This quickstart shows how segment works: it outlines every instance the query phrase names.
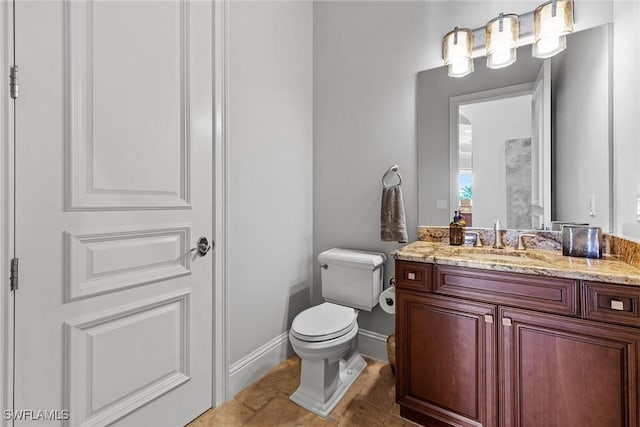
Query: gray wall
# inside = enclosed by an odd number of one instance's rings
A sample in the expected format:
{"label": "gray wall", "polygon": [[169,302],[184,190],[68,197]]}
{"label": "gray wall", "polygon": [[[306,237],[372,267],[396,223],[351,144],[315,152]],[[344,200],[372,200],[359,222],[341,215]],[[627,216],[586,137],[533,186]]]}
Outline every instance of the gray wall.
{"label": "gray wall", "polygon": [[[380,240],[381,177],[391,164],[398,164],[402,175],[409,241],[416,240],[417,210],[415,123],[415,72],[425,66],[429,27],[425,25],[428,14],[428,2],[347,1],[335,2],[321,1],[314,4],[314,254],[333,247],[389,252],[403,245]],[[359,327],[386,334],[392,333],[394,326],[393,317],[376,307],[373,313],[360,312]],[[314,263],[314,302],[319,302],[321,293],[319,267]],[[392,276],[393,262],[389,261],[386,273],[387,278]]]}
{"label": "gray wall", "polygon": [[[314,256],[329,247],[348,247],[388,252],[402,245],[379,241],[380,175],[394,162],[401,167],[410,241],[416,238],[417,213],[416,72],[440,66],[440,37],[455,25],[479,27],[501,10],[522,13],[537,7],[538,1],[508,2],[392,2],[376,1],[338,2],[324,1],[313,4],[306,2],[230,2],[230,173],[229,276],[231,337],[230,362],[235,362],[286,330],[292,317],[307,305],[313,275],[313,300],[320,301],[320,279]],[[614,12],[614,103],[616,231],[640,238],[640,229],[635,219],[635,198],[640,192],[638,128],[640,59],[637,23],[640,18],[639,4],[631,2],[580,2],[576,7],[577,29],[587,28],[610,21]],[[377,309],[373,314],[361,313],[360,327],[384,333],[393,332],[393,318]]]}
{"label": "gray wall", "polygon": [[288,329],[293,316],[308,306],[312,280],[312,175],[312,3],[293,1],[264,2],[232,1],[229,6],[229,161],[229,232],[228,273],[230,337],[230,363],[236,362]]}
{"label": "gray wall", "polygon": [[[347,247],[388,252],[402,245],[379,241],[380,177],[391,164],[398,163],[404,178],[403,188],[408,219],[409,239],[415,240],[418,210],[417,187],[416,100],[416,75],[418,71],[441,66],[440,37],[455,26],[480,27],[502,11],[521,13],[532,11],[539,1],[340,1],[319,1],[314,4],[314,142],[313,175],[314,197],[314,234],[313,255],[332,247]],[[592,1],[576,4],[577,29],[589,28],[612,20],[611,1]],[[375,313],[360,313],[360,327],[385,334],[394,331],[393,317],[376,308]],[[314,302],[320,302],[320,282],[319,269],[314,261]],[[448,199],[448,191],[439,198]],[[445,175],[448,183],[448,160]],[[448,141],[444,156],[448,156]],[[387,278],[393,273],[387,268]]]}

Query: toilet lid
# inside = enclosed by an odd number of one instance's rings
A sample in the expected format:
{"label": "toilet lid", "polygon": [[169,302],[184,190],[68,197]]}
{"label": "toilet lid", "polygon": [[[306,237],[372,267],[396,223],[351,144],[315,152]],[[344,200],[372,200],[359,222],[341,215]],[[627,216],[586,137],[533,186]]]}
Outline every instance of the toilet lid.
{"label": "toilet lid", "polygon": [[312,307],[303,311],[294,318],[292,326],[292,334],[297,338],[306,341],[323,341],[342,336],[351,330],[357,323],[356,309],[325,302],[325,303]]}

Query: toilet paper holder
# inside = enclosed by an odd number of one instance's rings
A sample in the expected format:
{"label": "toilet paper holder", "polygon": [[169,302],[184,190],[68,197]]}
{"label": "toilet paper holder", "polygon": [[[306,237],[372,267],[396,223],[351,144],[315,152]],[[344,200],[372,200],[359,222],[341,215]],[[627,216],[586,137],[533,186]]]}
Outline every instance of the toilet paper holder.
{"label": "toilet paper holder", "polygon": [[380,293],[378,300],[379,300],[379,304],[383,311],[389,314],[393,314],[396,312],[395,301],[395,281],[392,277],[389,282],[389,286]]}
{"label": "toilet paper holder", "polygon": [[[392,298],[388,298],[387,296],[386,301],[387,305],[392,306],[394,305],[394,301]],[[395,286],[395,278],[390,278],[389,283],[389,287],[391,287]]]}

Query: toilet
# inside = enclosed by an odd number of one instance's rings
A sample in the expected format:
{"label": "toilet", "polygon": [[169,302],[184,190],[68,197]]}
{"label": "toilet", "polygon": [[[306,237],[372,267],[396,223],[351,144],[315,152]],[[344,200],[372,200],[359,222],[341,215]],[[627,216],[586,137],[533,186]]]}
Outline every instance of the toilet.
{"label": "toilet", "polygon": [[362,371],[366,365],[358,350],[357,339],[358,329],[357,318],[359,310],[371,311],[378,303],[378,297],[382,291],[383,279],[383,267],[386,260],[385,254],[335,248],[322,252],[318,257],[321,267],[322,295],[325,302],[305,310],[294,318],[289,334],[289,339],[293,349],[302,360],[300,383],[299,388],[289,397],[293,402],[322,417],[327,417]]}

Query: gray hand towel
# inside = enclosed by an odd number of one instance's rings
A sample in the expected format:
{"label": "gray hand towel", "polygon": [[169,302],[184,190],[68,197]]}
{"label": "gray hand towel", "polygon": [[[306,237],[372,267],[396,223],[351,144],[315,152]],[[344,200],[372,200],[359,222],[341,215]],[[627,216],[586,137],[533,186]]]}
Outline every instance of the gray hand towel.
{"label": "gray hand towel", "polygon": [[381,214],[381,240],[386,241],[397,241],[400,243],[406,243],[408,239],[407,234],[405,214],[402,192],[400,185],[383,187],[382,195]]}

